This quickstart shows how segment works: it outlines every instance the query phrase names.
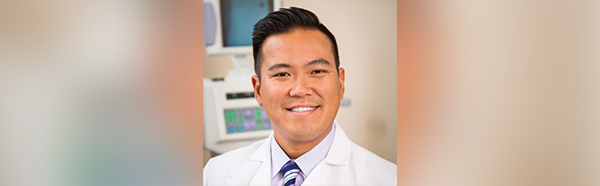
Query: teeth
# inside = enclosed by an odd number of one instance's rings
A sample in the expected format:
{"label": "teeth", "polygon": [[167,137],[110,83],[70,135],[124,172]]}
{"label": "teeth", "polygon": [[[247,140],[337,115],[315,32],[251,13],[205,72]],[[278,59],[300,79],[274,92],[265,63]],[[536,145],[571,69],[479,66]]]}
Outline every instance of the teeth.
{"label": "teeth", "polygon": [[292,111],[298,112],[299,111],[304,111],[313,110],[317,108],[315,107],[295,107],[297,108],[293,108]]}

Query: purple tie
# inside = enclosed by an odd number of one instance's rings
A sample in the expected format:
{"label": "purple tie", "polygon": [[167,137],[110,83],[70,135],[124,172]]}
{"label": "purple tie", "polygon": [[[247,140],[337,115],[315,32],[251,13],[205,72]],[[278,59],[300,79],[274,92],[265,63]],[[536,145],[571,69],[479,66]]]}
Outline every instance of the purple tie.
{"label": "purple tie", "polygon": [[298,166],[294,161],[290,160],[284,165],[281,171],[283,174],[284,182],[284,186],[295,186],[296,178],[300,172],[300,168]]}

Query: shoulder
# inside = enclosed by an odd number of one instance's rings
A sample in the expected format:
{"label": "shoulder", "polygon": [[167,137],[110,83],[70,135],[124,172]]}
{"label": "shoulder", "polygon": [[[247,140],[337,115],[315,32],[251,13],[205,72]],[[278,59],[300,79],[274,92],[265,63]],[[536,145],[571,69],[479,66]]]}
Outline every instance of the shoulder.
{"label": "shoulder", "polygon": [[365,163],[367,164],[371,163],[375,166],[383,168],[390,170],[396,170],[397,165],[389,161],[382,158],[368,150],[363,147],[358,145],[352,142],[354,154],[355,153],[362,154],[364,158]]}
{"label": "shoulder", "polygon": [[360,165],[363,170],[365,183],[381,183],[387,185],[396,182],[397,176],[397,165],[389,161],[382,158],[368,150],[352,142],[352,150],[353,160],[358,161]]}
{"label": "shoulder", "polygon": [[329,163],[334,164],[349,164],[348,169],[350,172],[347,173],[354,176],[359,185],[395,185],[397,180],[397,167],[395,164],[380,157],[368,150],[356,144],[349,139],[337,122],[336,123],[336,135],[328,156],[333,155],[327,158]]}
{"label": "shoulder", "polygon": [[231,160],[238,159],[242,157],[247,157],[255,152],[262,144],[266,142],[267,139],[263,139],[253,143],[253,144],[233,150],[212,158],[209,160],[205,168],[210,168],[208,164],[212,165],[215,164],[218,166],[222,166],[221,167],[231,162]]}
{"label": "shoulder", "polygon": [[361,166],[368,169],[374,168],[390,174],[381,174],[384,175],[395,175],[397,171],[396,168],[397,166],[393,163],[380,157],[377,155],[359,145],[351,141],[336,121],[336,135],[334,141],[332,145],[331,149],[335,149],[338,157],[348,157],[347,155],[343,155],[345,152],[350,154],[349,158],[353,163],[353,164]]}
{"label": "shoulder", "polygon": [[231,171],[232,165],[240,166],[240,164],[247,162],[248,157],[256,152],[258,148],[266,142],[267,139],[260,140],[250,145],[233,150],[212,158],[209,160],[203,170],[204,176],[204,182],[210,182],[220,180],[224,180],[227,175],[227,173]]}

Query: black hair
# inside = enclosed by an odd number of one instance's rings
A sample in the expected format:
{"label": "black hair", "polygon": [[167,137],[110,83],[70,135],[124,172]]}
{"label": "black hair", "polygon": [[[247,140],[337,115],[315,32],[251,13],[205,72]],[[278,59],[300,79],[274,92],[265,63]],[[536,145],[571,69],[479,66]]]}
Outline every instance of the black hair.
{"label": "black hair", "polygon": [[340,64],[337,44],[334,35],[321,23],[315,14],[305,9],[294,7],[289,8],[282,8],[278,11],[275,11],[270,13],[256,23],[252,35],[254,66],[255,72],[260,81],[261,77],[262,55],[261,49],[264,42],[270,35],[287,33],[297,28],[312,29],[317,29],[326,35],[332,43],[332,50],[334,57],[336,69],[339,69]]}

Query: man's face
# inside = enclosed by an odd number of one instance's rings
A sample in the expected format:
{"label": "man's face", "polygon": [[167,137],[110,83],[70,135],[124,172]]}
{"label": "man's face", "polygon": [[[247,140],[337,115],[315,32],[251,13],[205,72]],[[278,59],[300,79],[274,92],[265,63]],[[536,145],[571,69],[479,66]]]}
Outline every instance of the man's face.
{"label": "man's face", "polygon": [[343,97],[345,72],[343,68],[339,68],[339,75],[336,69],[330,41],[326,35],[315,29],[295,29],[288,33],[269,36],[263,43],[262,54],[261,80],[255,75],[252,79],[256,99],[261,107],[262,105],[273,124],[276,138],[282,137],[295,142],[305,142],[325,137],[334,120],[338,110],[340,101]]}

